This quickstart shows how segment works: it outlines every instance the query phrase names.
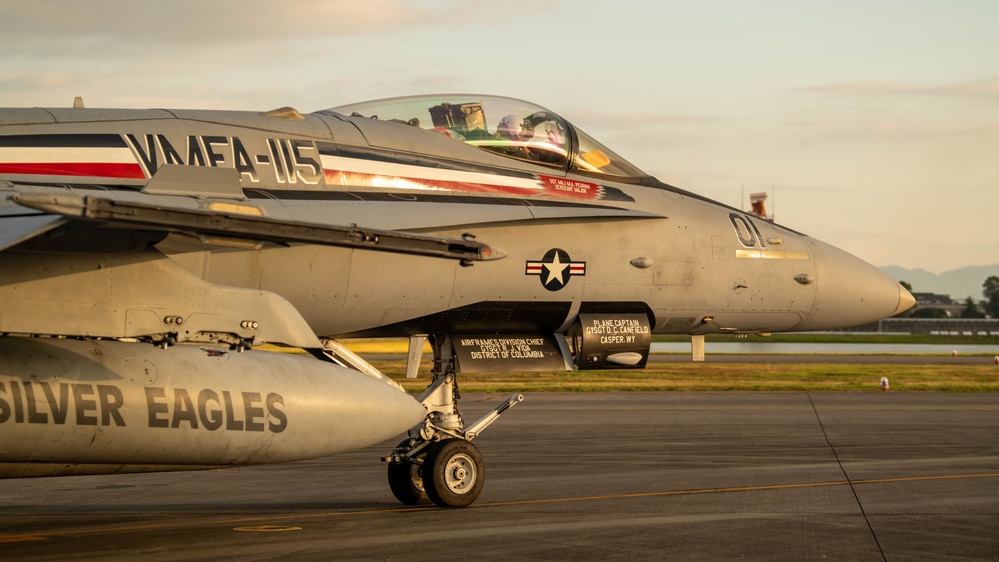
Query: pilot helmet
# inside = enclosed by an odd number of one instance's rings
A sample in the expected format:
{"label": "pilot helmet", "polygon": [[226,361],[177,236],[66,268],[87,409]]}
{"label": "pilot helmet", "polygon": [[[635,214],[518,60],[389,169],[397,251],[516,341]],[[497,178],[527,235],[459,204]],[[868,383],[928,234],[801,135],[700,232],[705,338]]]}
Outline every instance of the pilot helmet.
{"label": "pilot helmet", "polygon": [[511,114],[502,118],[497,128],[497,133],[502,137],[517,141],[524,141],[532,139],[534,135],[534,128],[530,121],[526,120],[515,114]]}

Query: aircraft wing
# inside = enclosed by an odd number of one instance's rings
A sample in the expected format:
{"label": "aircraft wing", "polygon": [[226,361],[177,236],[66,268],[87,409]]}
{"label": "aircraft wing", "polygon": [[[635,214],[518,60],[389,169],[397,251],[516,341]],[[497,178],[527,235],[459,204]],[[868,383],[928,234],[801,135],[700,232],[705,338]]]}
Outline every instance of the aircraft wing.
{"label": "aircraft wing", "polygon": [[230,212],[164,206],[113,199],[97,196],[30,194],[18,194],[10,198],[19,206],[44,213],[18,216],[0,216],[0,242],[5,243],[0,249],[40,234],[69,220],[97,221],[111,225],[138,229],[193,233],[208,242],[208,237],[284,243],[305,243],[377,250],[471,261],[497,259],[505,254],[467,236],[461,239],[430,236],[421,234],[281,220],[238,213],[239,205],[229,205]]}
{"label": "aircraft wing", "polygon": [[[0,252],[0,299],[5,302],[4,314],[0,315],[0,332],[142,339],[160,343],[227,343],[238,347],[249,342],[271,342],[306,348],[322,347],[313,330],[289,301],[271,291],[214,284],[197,277],[155,249],[141,245],[128,252],[109,252],[105,242],[116,244],[173,233],[189,234],[209,245],[252,247],[260,242],[335,246],[458,260],[463,264],[502,258],[505,252],[468,236],[450,237],[322,223],[320,215],[311,215],[302,220],[268,217],[256,206],[241,203],[232,196],[206,201],[174,193],[139,193],[131,191],[95,192],[95,194],[16,192],[0,204],[0,251],[27,242],[57,228],[64,232],[51,252]],[[97,238],[73,236],[75,229],[95,226],[106,234]]]}

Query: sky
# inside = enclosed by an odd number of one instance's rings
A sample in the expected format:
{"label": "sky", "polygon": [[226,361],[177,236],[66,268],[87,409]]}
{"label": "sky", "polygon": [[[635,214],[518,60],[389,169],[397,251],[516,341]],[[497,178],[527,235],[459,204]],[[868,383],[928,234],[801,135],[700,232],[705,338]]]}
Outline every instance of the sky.
{"label": "sky", "polygon": [[670,0],[354,0],[172,0],[166,3],[131,0],[0,0],[0,107],[69,107],[77,95],[90,107],[267,110],[290,105],[304,112],[386,97],[451,92],[503,95],[531,101],[554,111],[658,179],[733,206],[748,209],[748,193],[766,190],[777,222],[840,247],[872,263],[938,272],[999,262],[999,3],[994,0],[782,0],[685,2]]}

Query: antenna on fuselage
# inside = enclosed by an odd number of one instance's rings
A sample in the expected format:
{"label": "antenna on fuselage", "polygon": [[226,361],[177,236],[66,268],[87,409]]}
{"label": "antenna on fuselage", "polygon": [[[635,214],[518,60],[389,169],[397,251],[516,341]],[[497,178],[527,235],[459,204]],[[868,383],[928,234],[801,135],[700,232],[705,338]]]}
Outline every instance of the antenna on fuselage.
{"label": "antenna on fuselage", "polygon": [[773,222],[775,221],[776,213],[776,188],[773,183],[771,186],[771,195],[772,197],[770,221]]}
{"label": "antenna on fuselage", "polygon": [[80,109],[85,108],[82,96],[75,96],[73,104],[73,108]]}
{"label": "antenna on fuselage", "polygon": [[750,213],[755,216],[765,220],[772,221],[773,219],[773,215],[768,215],[766,211],[765,204],[769,195],[765,192],[750,193],[751,212]]}

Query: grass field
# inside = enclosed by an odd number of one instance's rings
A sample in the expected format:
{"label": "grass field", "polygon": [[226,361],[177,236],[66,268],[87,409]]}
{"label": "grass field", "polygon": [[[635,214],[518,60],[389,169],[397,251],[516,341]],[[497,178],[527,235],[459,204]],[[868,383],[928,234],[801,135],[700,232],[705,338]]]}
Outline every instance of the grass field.
{"label": "grass field", "polygon": [[[985,363],[981,365],[786,364],[684,363],[667,363],[651,364],[640,370],[465,374],[459,380],[462,390],[487,392],[698,391],[880,391],[879,384],[881,377],[888,377],[891,391],[999,392],[999,365]],[[886,334],[782,334],[764,338],[753,336],[746,341],[818,343],[881,343],[999,344],[996,337],[958,336],[917,336]],[[429,385],[430,349],[426,346],[423,362],[417,379],[405,379],[405,360],[373,361],[374,366],[401,383],[410,392],[420,392]],[[405,338],[347,340],[343,342],[354,352],[364,354],[406,354],[408,342]],[[689,341],[689,336],[655,336],[654,341]],[[734,335],[709,336],[708,341],[735,341]]]}
{"label": "grass field", "polygon": [[[783,333],[764,337],[754,335],[744,339],[737,339],[736,335],[726,334],[720,334],[707,336],[707,341],[717,342],[734,341],[770,343],[782,342],[795,343],[855,343],[878,344],[926,344],[959,345],[980,345],[999,344],[999,337],[991,336],[945,336],[926,334],[855,333]],[[653,341],[668,341],[689,342],[690,336],[685,335],[669,335],[667,336],[653,336]]]}
{"label": "grass field", "polygon": [[[461,390],[488,392],[534,392],[567,391],[582,392],[605,391],[880,391],[879,382],[882,377],[888,377],[892,391],[999,392],[999,365],[882,365],[834,364],[713,364],[708,362],[684,364],[667,363],[651,364],[641,370],[588,371],[528,373],[491,373],[462,375],[459,380]],[[417,379],[405,379],[405,360],[371,362],[380,370],[399,382],[410,392],[423,391],[429,384],[430,363],[424,361]]]}

